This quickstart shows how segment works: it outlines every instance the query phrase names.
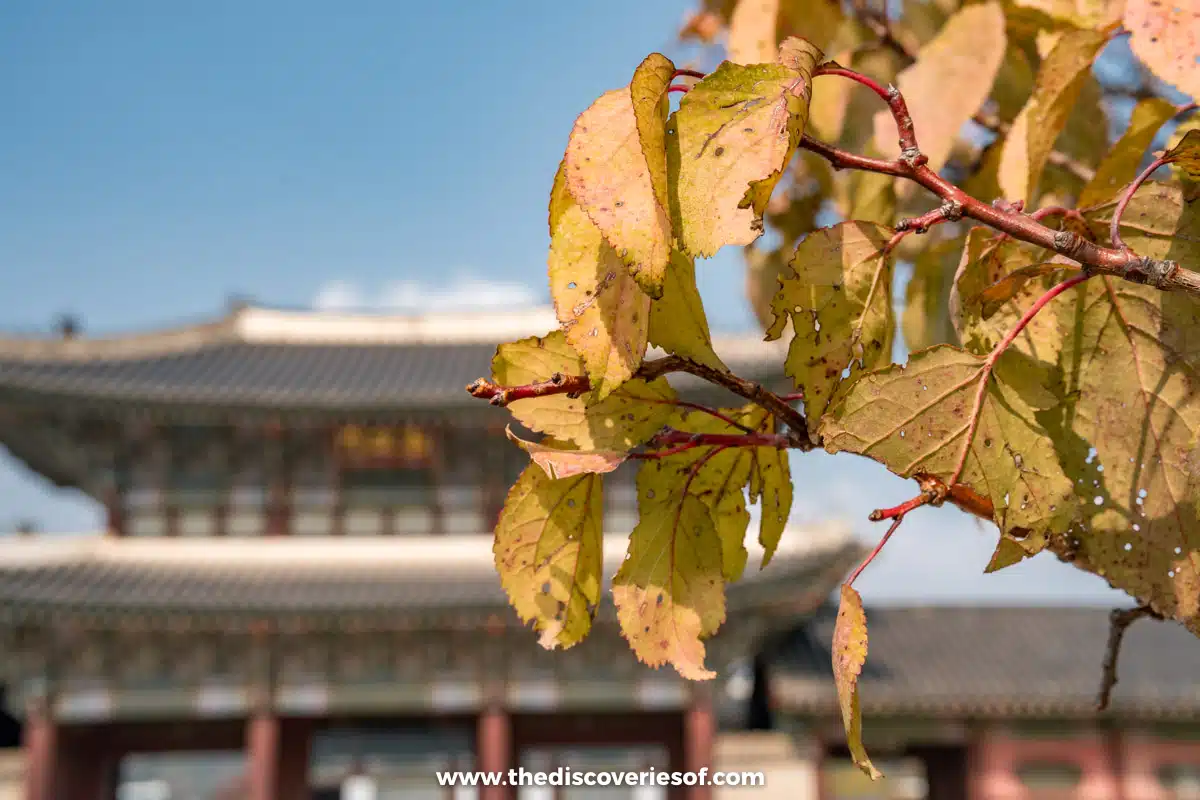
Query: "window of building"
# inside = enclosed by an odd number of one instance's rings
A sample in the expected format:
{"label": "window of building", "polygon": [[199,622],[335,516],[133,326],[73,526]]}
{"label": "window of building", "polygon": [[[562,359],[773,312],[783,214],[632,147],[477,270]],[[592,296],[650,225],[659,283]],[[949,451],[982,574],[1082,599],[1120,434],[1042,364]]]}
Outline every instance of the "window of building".
{"label": "window of building", "polygon": [[245,757],[242,751],[191,751],[185,752],[142,753],[131,754],[123,758],[120,765],[117,793],[117,800],[175,800],[179,798],[190,798],[196,800],[234,800],[245,796]]}
{"label": "window of building", "polygon": [[538,786],[532,783],[532,774],[561,772],[564,778],[570,773],[592,773],[631,772],[644,773],[669,770],[669,755],[665,747],[646,745],[642,746],[575,746],[551,748],[529,748],[521,754],[519,766],[525,770],[524,780],[529,781],[517,788],[517,800],[615,800],[622,797],[631,800],[667,800],[669,788],[646,781],[647,785],[617,787],[613,786]]}
{"label": "window of building", "polygon": [[310,763],[310,790],[316,796],[369,798],[373,800],[472,800],[476,795],[442,786],[436,778],[439,771],[469,771],[475,767],[469,729],[461,727],[431,726],[383,730],[365,729],[331,729],[316,733],[313,740]]}
{"label": "window of building", "polygon": [[167,488],[172,504],[181,508],[210,508],[227,502],[230,482],[228,431],[223,428],[204,426],[183,426],[171,429],[169,433],[169,457],[167,473]]}

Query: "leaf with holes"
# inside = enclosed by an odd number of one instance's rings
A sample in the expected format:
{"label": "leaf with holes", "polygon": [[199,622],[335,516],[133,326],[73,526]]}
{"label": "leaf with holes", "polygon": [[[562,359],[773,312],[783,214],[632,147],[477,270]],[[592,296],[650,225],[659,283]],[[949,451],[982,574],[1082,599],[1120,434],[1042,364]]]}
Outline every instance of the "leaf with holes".
{"label": "leaf with holes", "polygon": [[692,680],[708,680],[717,674],[705,668],[705,639],[715,633],[726,617],[721,545],[713,516],[706,504],[665,474],[648,473],[645,479],[639,472],[639,522],[630,535],[628,554],[613,579],[613,595],[621,630],[639,659],[653,668],[670,663],[682,677]]}
{"label": "leaf with holes", "polygon": [[862,739],[861,705],[858,682],[867,657],[868,645],[867,621],[860,594],[849,585],[843,585],[833,638],[832,661],[835,682],[848,745],[854,763],[874,781],[884,776],[874,767],[867,754]]}
{"label": "leaf with holes", "polygon": [[1173,0],[1169,3],[1158,0],[1128,0],[1125,8],[1124,27],[1131,32],[1130,46],[1133,52],[1155,75],[1196,100],[1200,100],[1200,62],[1196,61],[1200,49],[1200,0]]}
{"label": "leaf with holes", "polygon": [[803,392],[810,429],[815,431],[845,368],[871,369],[890,362],[893,322],[891,298],[891,260],[884,252],[894,230],[869,223],[854,221],[814,231],[798,247],[772,304],[774,320],[766,335],[769,340],[779,339],[789,318],[794,332],[785,370]]}
{"label": "leaf with holes", "polygon": [[600,601],[603,529],[603,495],[600,475],[588,474],[556,480],[551,478],[537,465],[527,466],[509,493],[495,530],[494,556],[501,582],[515,610],[524,622],[533,622],[544,648],[568,648],[587,637],[595,610]]}
{"label": "leaf with holes", "polygon": [[627,453],[616,451],[586,451],[568,447],[557,446],[553,443],[536,443],[519,438],[508,425],[506,429],[506,436],[529,454],[533,462],[544,470],[551,479],[561,479],[591,473],[599,474],[613,471],[627,459]]}
{"label": "leaf with holes", "polygon": [[601,401],[632,376],[641,364],[647,347],[651,298],[642,291],[613,248],[579,206],[571,202],[562,210],[555,227],[549,254],[549,273],[551,293],[558,319],[566,333],[567,340],[582,359],[596,400]]}
{"label": "leaf with holes", "polygon": [[822,53],[804,40],[789,39],[780,46],[779,63],[744,66],[726,62],[696,85],[683,98],[673,118],[675,134],[668,139],[669,158],[673,152],[677,166],[675,225],[685,251],[696,257],[710,257],[725,245],[748,245],[763,231],[762,215],[773,190],[802,137],[810,97],[812,72]]}
{"label": "leaf with holes", "polygon": [[1195,446],[1200,429],[1200,307],[1191,298],[1098,275],[1066,297],[1075,313],[1059,318],[1063,345],[1060,362],[1071,402],[1049,423],[1086,514],[1071,533],[1077,541],[1075,564],[1101,576],[1166,617],[1179,620],[1200,636],[1200,523],[1197,518],[1200,495],[1200,464]]}
{"label": "leaf with holes", "polygon": [[1021,385],[1021,380],[1034,380],[1034,374],[1020,368],[1020,353],[1006,352],[991,371],[986,359],[944,344],[913,354],[907,365],[894,365],[866,374],[837,393],[819,429],[828,452],[855,452],[880,462],[905,479],[920,474],[932,475],[945,484],[962,483],[992,500],[995,522],[1002,531],[1021,539],[1031,552],[1043,547],[1046,536],[1065,531],[1077,514],[1073,488],[1059,464],[1055,448],[1027,397],[1039,396],[1038,387]]}
{"label": "leaf with holes", "polygon": [[1079,97],[1093,61],[1108,39],[1104,34],[1089,29],[1064,32],[1040,67],[1033,92],[1013,123],[1004,143],[999,168],[999,184],[1006,197],[1024,200],[1027,205],[1032,205],[1040,179],[1055,141],[1066,126],[1072,108]]}
{"label": "leaf with holes", "polygon": [[1200,180],[1200,130],[1193,129],[1186,132],[1181,141],[1174,147],[1165,153],[1163,157],[1164,161],[1177,167],[1193,180]]}
{"label": "leaf with holes", "polygon": [[672,253],[665,277],[662,297],[651,302],[648,337],[650,343],[668,352],[721,371],[729,371],[714,350],[708,321],[696,283],[694,262],[691,258],[676,250]]}
{"label": "leaf with holes", "polygon": [[[962,127],[987,100],[1005,53],[1006,46],[1005,17],[999,2],[988,2],[965,6],[951,17],[935,38],[922,47],[915,62],[900,73],[896,82],[917,127],[921,148],[931,169],[938,170],[947,162]],[[887,157],[899,156],[896,126],[893,116],[888,111],[879,111],[874,116],[875,147]]]}
{"label": "leaf with holes", "polygon": [[[639,379],[627,381],[598,403],[586,397],[574,398],[559,394],[513,401],[506,406],[515,419],[532,430],[573,442],[582,450],[601,450],[626,451],[644,442],[656,433],[671,414],[676,395],[664,377],[649,382]],[[567,342],[564,332],[555,331],[544,337],[531,337],[500,345],[492,362],[493,381],[502,386],[511,387],[552,380],[555,375],[571,376],[584,374],[583,362]]]}
{"label": "leaf with holes", "polygon": [[[752,463],[748,496],[751,504],[761,504],[759,542],[763,549],[762,567],[767,566],[777,549],[790,516],[794,493],[787,451],[771,447],[759,447],[752,450]],[[756,407],[747,407],[740,421],[763,433],[777,433],[778,424],[775,417]]]}
{"label": "leaf with holes", "polygon": [[1155,97],[1140,101],[1134,109],[1129,123],[1124,133],[1100,163],[1093,178],[1083,189],[1078,202],[1080,208],[1096,205],[1112,198],[1136,177],[1143,156],[1152,143],[1160,128],[1177,113],[1174,105],[1163,99]]}
{"label": "leaf with holes", "polygon": [[666,208],[666,92],[674,67],[668,59],[657,54],[646,59],[635,74],[635,84],[604,93],[578,119],[571,134],[564,161],[568,192],[646,293],[659,297],[670,253],[672,234]]}

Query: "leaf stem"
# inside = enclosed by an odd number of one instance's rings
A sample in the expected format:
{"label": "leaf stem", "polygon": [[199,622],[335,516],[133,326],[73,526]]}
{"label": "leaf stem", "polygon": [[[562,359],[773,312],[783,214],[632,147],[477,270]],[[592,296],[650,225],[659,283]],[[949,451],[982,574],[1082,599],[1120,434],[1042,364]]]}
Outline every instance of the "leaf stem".
{"label": "leaf stem", "polygon": [[1114,248],[1124,251],[1130,251],[1120,235],[1120,222],[1129,203],[1139,187],[1158,169],[1167,163],[1165,156],[1159,156],[1127,186],[1121,195],[1114,211],[1110,226],[1110,242]]}
{"label": "leaf stem", "polygon": [[1130,609],[1114,609],[1110,615],[1110,627],[1102,669],[1102,679],[1096,702],[1096,711],[1104,711],[1109,707],[1112,691],[1118,681],[1117,664],[1121,647],[1125,633],[1132,624],[1143,617],[1149,617],[1161,620],[1163,618],[1147,606],[1140,606]]}
{"label": "leaf stem", "polygon": [[898,514],[884,535],[873,549],[851,574],[845,583],[846,586],[852,586],[857,579],[864,570],[878,555],[894,533],[899,527],[903,521],[907,511]]}
{"label": "leaf stem", "polygon": [[895,519],[903,516],[909,512],[930,503],[932,498],[929,493],[923,493],[892,508],[881,509],[877,509],[868,516],[871,521],[880,521],[886,519]]}
{"label": "leaf stem", "polygon": [[754,433],[753,429],[737,421],[718,410],[696,403],[680,400],[676,400],[671,403],[677,407],[692,409],[709,415],[724,422],[732,427],[739,429],[746,433]]}
{"label": "leaf stem", "polygon": [[703,79],[707,76],[706,73],[700,71],[689,69],[680,68],[675,70],[672,74],[670,81],[673,81],[678,78],[683,77],[689,77],[699,79]]}

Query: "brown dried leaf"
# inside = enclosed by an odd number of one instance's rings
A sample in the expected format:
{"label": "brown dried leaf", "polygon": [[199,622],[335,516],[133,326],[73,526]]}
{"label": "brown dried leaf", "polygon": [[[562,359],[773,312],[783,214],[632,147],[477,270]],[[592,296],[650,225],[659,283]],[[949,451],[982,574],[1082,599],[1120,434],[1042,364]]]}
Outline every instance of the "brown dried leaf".
{"label": "brown dried leaf", "polygon": [[1069,268],[1062,264],[1052,263],[1042,263],[1018,268],[991,285],[976,297],[975,301],[980,306],[982,319],[986,320],[993,316],[1005,304],[1014,298],[1032,279],[1046,276]]}
{"label": "brown dried leaf", "polygon": [[868,647],[867,621],[860,594],[849,585],[843,585],[835,627],[832,650],[832,662],[835,681],[849,749],[854,763],[874,781],[884,777],[870,761],[862,741],[862,723],[858,680],[866,660]]}
{"label": "brown dried leaf", "polygon": [[563,479],[583,474],[599,474],[613,471],[626,460],[628,454],[620,451],[587,451],[548,444],[537,443],[525,440],[513,433],[510,426],[506,426],[506,436],[529,454],[533,462],[542,468],[551,479]]}
{"label": "brown dried leaf", "polygon": [[1160,78],[1194,99],[1200,100],[1200,62],[1196,61],[1200,49],[1200,0],[1174,0],[1167,2],[1160,0],[1128,0],[1124,16],[1124,27],[1132,33],[1130,44],[1133,53]]}
{"label": "brown dried leaf", "polygon": [[[936,37],[922,48],[915,63],[900,73],[896,83],[905,98],[915,124],[919,143],[931,169],[937,170],[944,166],[962,127],[987,100],[1005,53],[1006,39],[1004,13],[998,1],[967,5],[952,16]],[[886,110],[874,115],[875,145],[885,156],[894,157],[899,154],[895,121]]]}

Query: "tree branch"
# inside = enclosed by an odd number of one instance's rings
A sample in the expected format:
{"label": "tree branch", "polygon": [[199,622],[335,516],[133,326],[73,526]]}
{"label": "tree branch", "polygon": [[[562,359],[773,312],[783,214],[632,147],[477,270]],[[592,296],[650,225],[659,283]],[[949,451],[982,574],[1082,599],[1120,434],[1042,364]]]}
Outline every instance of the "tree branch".
{"label": "tree branch", "polygon": [[[777,394],[756,383],[727,372],[696,363],[678,356],[669,356],[644,362],[634,376],[649,381],[670,373],[680,372],[690,374],[721,387],[765,409],[788,428],[786,435],[792,448],[809,451],[818,445],[809,437],[806,417]],[[561,394],[578,396],[590,390],[590,381],[586,375],[568,376],[557,373],[548,380],[520,386],[504,387],[481,377],[465,388],[472,396],[490,401],[492,405],[505,406],[518,400]]]}
{"label": "tree branch", "polygon": [[1112,691],[1118,681],[1117,664],[1121,647],[1125,633],[1132,624],[1143,617],[1149,617],[1161,620],[1163,618],[1147,606],[1141,606],[1130,609],[1114,609],[1110,615],[1110,627],[1102,669],[1102,682],[1097,696],[1096,707],[1098,711],[1105,711],[1110,703]]}

